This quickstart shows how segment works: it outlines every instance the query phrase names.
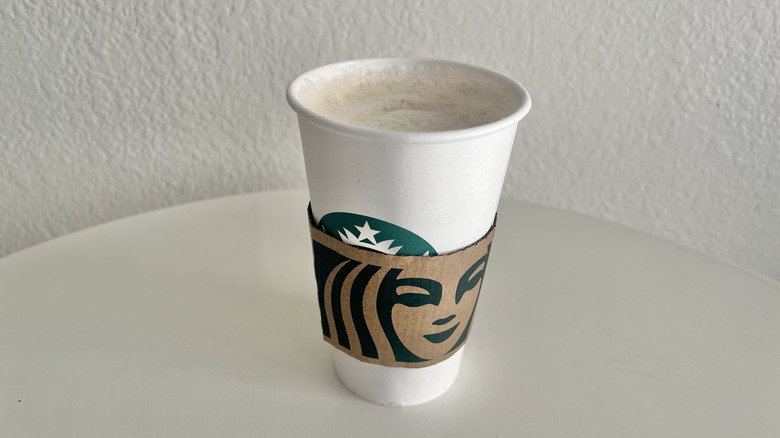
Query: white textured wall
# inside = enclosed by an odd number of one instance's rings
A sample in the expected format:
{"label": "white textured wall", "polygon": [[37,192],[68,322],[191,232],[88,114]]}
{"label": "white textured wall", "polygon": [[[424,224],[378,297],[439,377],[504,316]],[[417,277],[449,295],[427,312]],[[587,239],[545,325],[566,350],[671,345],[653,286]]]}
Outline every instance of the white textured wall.
{"label": "white textured wall", "polygon": [[233,1],[203,0],[184,2],[95,0],[86,2],[53,1],[4,1],[0,6],[0,255],[98,223],[165,206],[235,193],[306,185],[295,118],[284,100],[284,87],[297,73],[322,64],[359,57],[412,56],[445,58],[486,66],[520,80],[531,92],[535,106],[520,128],[504,194],[626,223],[780,279],[780,4],[776,1],[693,0],[688,2],[531,0],[527,1],[402,1],[394,2],[338,1]]}

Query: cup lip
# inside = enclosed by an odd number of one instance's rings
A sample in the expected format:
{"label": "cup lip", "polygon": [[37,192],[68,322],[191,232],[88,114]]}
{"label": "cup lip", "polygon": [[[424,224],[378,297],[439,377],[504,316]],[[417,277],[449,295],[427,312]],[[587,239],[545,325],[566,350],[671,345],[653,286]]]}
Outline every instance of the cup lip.
{"label": "cup lip", "polygon": [[[409,143],[428,143],[461,140],[487,135],[517,123],[529,112],[531,105],[530,95],[524,87],[516,81],[506,76],[488,69],[460,62],[431,58],[365,58],[333,63],[315,68],[299,75],[288,86],[286,96],[288,103],[298,115],[323,128],[350,136],[383,140],[403,141]],[[405,64],[431,64],[455,67],[473,71],[492,78],[518,93],[521,103],[517,109],[501,119],[485,124],[462,129],[441,131],[426,131],[420,132],[383,130],[344,123],[323,116],[306,107],[296,95],[306,79],[318,76],[329,76],[338,71],[361,65],[394,66],[392,65]]]}

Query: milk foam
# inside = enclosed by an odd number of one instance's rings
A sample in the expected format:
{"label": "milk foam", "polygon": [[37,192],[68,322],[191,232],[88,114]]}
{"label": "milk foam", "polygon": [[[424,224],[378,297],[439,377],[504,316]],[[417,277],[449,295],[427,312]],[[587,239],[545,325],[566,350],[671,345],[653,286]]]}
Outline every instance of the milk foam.
{"label": "milk foam", "polygon": [[313,111],[327,118],[344,123],[383,130],[425,132],[463,129],[493,122],[512,114],[521,104],[515,92],[507,92],[505,85],[458,71],[439,67],[402,65],[378,70],[357,70],[332,78],[311,80],[303,86],[299,95],[303,104]]}

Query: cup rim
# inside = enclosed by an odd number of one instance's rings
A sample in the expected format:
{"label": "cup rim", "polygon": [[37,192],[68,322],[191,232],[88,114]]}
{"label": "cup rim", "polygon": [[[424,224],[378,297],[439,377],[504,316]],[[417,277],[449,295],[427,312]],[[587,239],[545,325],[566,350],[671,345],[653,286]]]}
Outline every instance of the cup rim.
{"label": "cup rim", "polygon": [[[288,103],[298,115],[323,128],[351,136],[384,140],[404,141],[410,143],[427,143],[460,140],[486,135],[503,129],[518,122],[529,112],[531,105],[530,96],[525,88],[516,81],[506,76],[488,69],[464,63],[432,58],[366,58],[333,63],[315,68],[299,75],[288,86],[286,96]],[[453,130],[420,132],[383,130],[344,123],[320,115],[303,104],[296,94],[308,78],[333,76],[336,72],[360,65],[373,65],[390,67],[399,64],[414,64],[421,65],[430,64],[448,66],[472,71],[484,76],[489,77],[517,93],[521,103],[515,111],[495,121],[477,126]]]}

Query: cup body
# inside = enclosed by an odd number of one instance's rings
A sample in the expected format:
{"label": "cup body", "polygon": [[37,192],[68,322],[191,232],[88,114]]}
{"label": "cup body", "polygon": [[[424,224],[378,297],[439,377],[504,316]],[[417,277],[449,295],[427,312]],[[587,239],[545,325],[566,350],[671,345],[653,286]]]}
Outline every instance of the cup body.
{"label": "cup body", "polygon": [[[329,213],[352,213],[385,221],[420,236],[439,254],[455,251],[470,245],[483,237],[493,224],[518,122],[530,109],[530,99],[524,88],[510,79],[481,68],[445,61],[421,59],[370,59],[340,63],[318,68],[302,75],[291,83],[287,93],[288,100],[298,116],[313,217],[317,224]],[[323,117],[301,103],[298,94],[306,81],[323,80],[352,72],[357,69],[380,69],[403,64],[432,65],[499,82],[510,93],[516,93],[520,103],[513,113],[495,122],[475,127],[450,131],[426,132],[383,131],[345,124]],[[384,405],[412,405],[426,402],[444,393],[455,381],[463,355],[462,347],[456,354],[432,366],[421,368],[398,368],[366,363],[335,349],[334,367],[343,384],[360,397]]]}

